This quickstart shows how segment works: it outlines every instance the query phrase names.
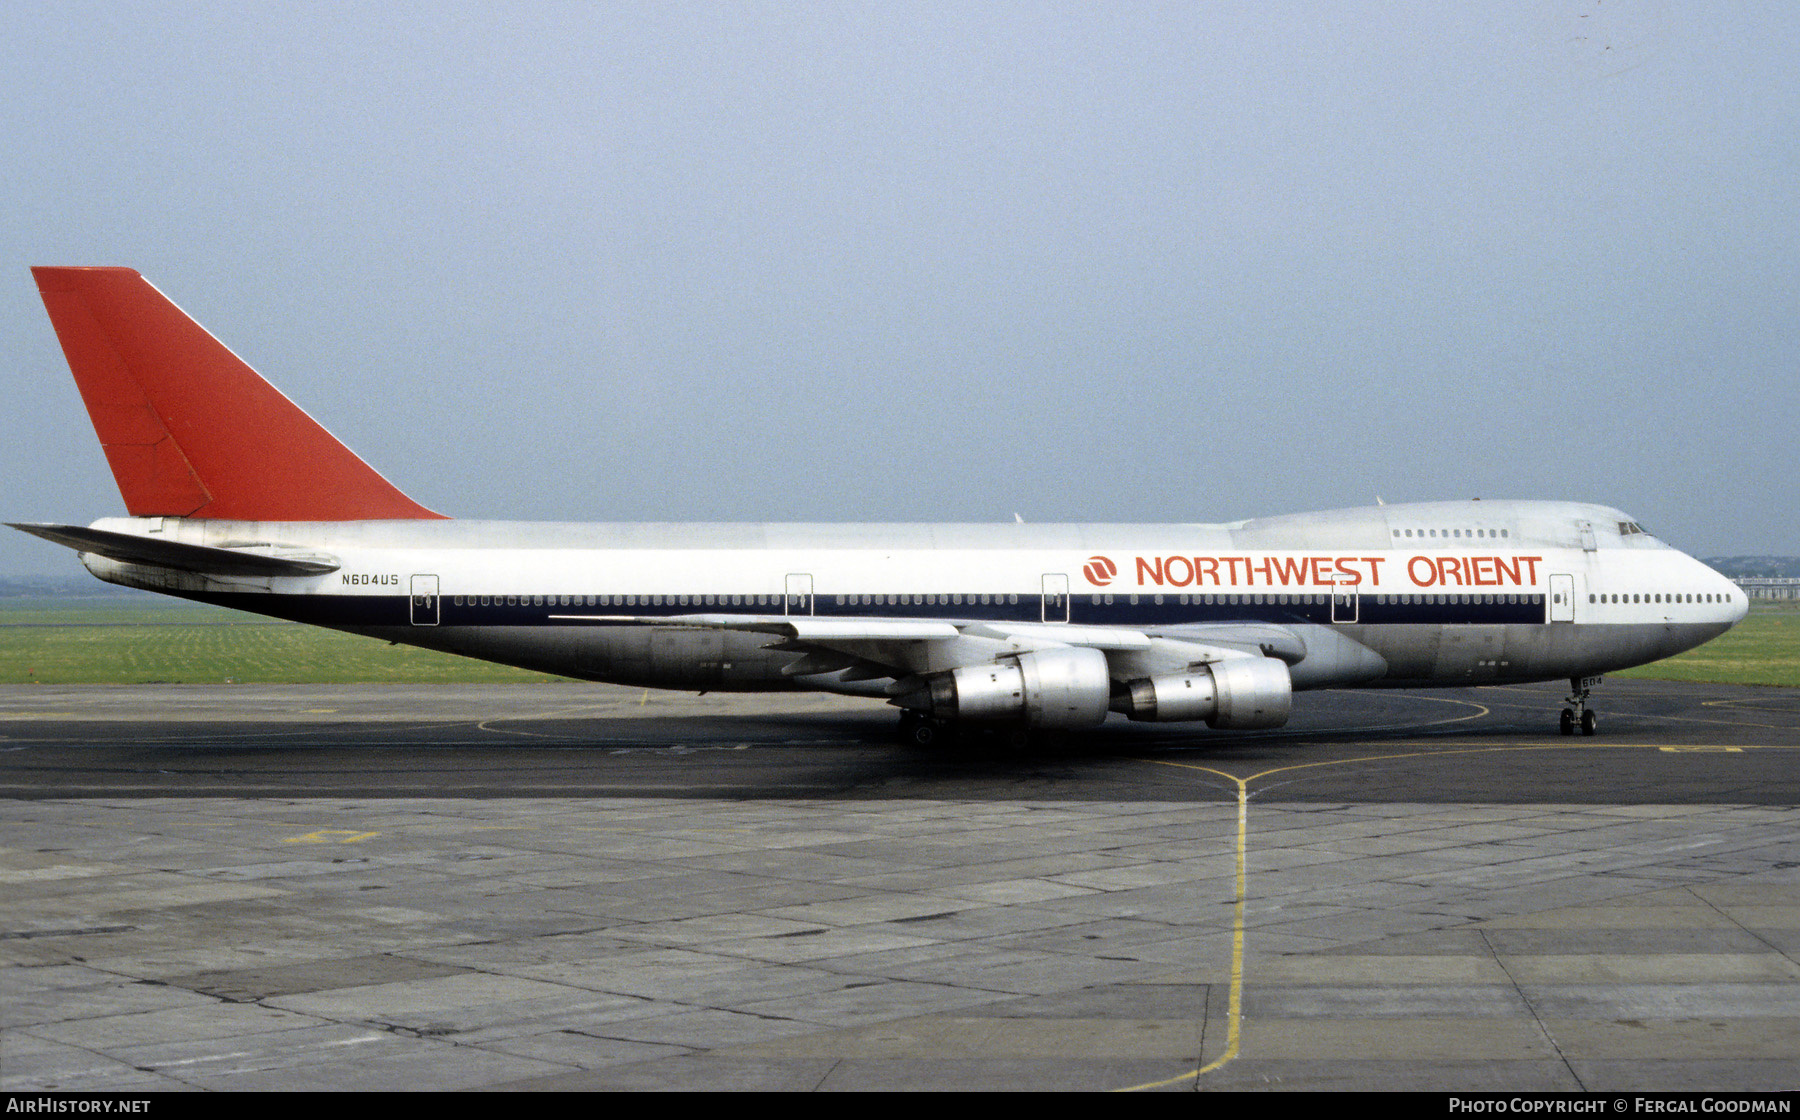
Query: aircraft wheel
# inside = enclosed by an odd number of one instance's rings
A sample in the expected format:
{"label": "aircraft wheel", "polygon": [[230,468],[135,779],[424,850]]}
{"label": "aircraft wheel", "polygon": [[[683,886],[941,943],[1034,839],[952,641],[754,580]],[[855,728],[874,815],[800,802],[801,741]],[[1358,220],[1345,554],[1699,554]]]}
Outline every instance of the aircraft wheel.
{"label": "aircraft wheel", "polygon": [[1593,709],[1585,709],[1580,719],[1582,735],[1591,737],[1597,734],[1597,715]]}
{"label": "aircraft wheel", "polygon": [[919,747],[930,747],[938,742],[940,735],[940,729],[929,720],[921,720],[905,732],[905,736],[908,742]]}
{"label": "aircraft wheel", "polygon": [[1570,736],[1574,734],[1575,724],[1575,716],[1572,709],[1566,708],[1561,711],[1560,722],[1560,733],[1565,736]]}

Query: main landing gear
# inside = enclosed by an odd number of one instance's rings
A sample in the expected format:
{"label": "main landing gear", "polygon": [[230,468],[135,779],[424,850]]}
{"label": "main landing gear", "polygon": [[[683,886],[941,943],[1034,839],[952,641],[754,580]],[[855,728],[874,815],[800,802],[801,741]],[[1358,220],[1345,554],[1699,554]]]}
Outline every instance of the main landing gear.
{"label": "main landing gear", "polygon": [[1601,681],[1599,677],[1571,678],[1571,695],[1565,699],[1570,706],[1563,709],[1560,715],[1559,729],[1563,736],[1573,736],[1578,725],[1583,736],[1594,736],[1597,732],[1597,716],[1595,711],[1587,706],[1591,687]]}
{"label": "main landing gear", "polygon": [[947,730],[947,725],[914,710],[903,710],[900,715],[898,733],[902,742],[919,747],[931,747],[941,742]]}
{"label": "main landing gear", "polygon": [[963,746],[978,749],[1002,748],[1007,751],[1022,752],[1038,746],[1038,739],[1027,727],[1013,726],[981,727],[972,728],[952,722],[935,719],[917,711],[903,710],[899,718],[898,735],[901,743],[922,748],[942,746],[953,741]]}

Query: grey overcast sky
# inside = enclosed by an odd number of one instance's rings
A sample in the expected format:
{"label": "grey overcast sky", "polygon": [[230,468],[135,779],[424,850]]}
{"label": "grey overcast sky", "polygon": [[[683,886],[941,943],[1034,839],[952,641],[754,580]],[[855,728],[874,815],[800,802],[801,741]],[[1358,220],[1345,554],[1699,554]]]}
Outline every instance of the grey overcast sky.
{"label": "grey overcast sky", "polygon": [[[1698,553],[1800,552],[1795,449],[1800,380],[1800,5],[1620,0],[1483,4],[432,3],[11,3],[0,16],[0,346],[7,385],[4,519],[87,521],[123,510],[30,279],[28,264],[132,265],[416,499],[455,516],[584,520],[1211,520],[1348,505],[1475,496],[1591,499],[1623,507],[1674,545]],[[74,571],[63,550],[11,532],[0,538],[0,574]]]}

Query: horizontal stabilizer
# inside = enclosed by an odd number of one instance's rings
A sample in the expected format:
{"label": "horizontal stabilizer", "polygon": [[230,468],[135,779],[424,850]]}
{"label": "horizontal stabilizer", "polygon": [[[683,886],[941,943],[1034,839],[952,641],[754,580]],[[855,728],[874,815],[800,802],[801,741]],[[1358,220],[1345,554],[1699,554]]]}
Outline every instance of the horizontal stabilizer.
{"label": "horizontal stabilizer", "polygon": [[6,523],[19,530],[84,553],[94,554],[121,562],[154,566],[211,575],[264,577],[319,575],[339,569],[339,560],[327,554],[264,544],[252,544],[231,548],[219,548],[137,536],[79,526],[27,523]]}

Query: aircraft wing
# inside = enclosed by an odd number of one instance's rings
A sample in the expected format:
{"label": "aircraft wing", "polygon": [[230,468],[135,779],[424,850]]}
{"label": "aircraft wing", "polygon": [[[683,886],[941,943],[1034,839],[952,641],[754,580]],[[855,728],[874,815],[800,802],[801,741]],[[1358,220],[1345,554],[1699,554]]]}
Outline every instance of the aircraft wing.
{"label": "aircraft wing", "polygon": [[1296,630],[1268,623],[1142,628],[981,620],[949,620],[771,615],[705,614],[658,616],[556,615],[560,620],[684,627],[766,634],[775,639],[766,647],[803,654],[782,672],[793,677],[833,676],[821,687],[891,678],[890,692],[904,691],[909,677],[991,663],[1034,651],[1074,647],[1101,651],[1117,679],[1234,659],[1272,657],[1293,664],[1306,657],[1306,643]]}
{"label": "aircraft wing", "polygon": [[955,624],[941,621],[873,618],[840,618],[805,616],[715,614],[691,614],[671,616],[598,615],[552,615],[551,619],[730,630],[761,633],[794,639],[819,641],[878,640],[927,640],[957,637],[960,632]]}
{"label": "aircraft wing", "polygon": [[1150,632],[1156,636],[1175,640],[1235,649],[1245,654],[1273,657],[1294,665],[1304,659],[1310,651],[1305,640],[1295,629],[1275,623],[1259,622],[1232,622],[1228,623],[1204,623],[1154,627]]}

